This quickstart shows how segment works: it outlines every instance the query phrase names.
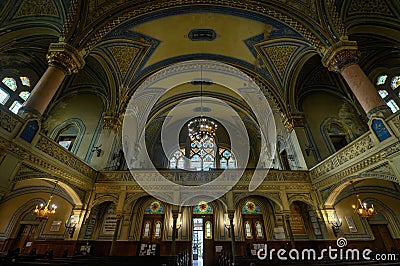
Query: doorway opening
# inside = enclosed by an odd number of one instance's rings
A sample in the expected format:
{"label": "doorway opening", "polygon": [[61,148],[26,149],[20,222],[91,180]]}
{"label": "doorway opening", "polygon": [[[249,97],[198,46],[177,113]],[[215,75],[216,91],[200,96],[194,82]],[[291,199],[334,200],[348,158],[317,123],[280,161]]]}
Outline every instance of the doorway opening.
{"label": "doorway opening", "polygon": [[192,247],[193,261],[193,266],[203,266],[203,242],[204,244],[203,237],[203,222],[204,222],[203,218],[193,218],[193,230]]}

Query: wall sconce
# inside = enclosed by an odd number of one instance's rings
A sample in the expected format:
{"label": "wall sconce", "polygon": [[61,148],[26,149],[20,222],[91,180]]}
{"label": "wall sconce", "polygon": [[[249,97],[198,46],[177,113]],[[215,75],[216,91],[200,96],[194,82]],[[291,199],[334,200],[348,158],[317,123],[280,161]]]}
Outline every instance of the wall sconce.
{"label": "wall sconce", "polygon": [[71,217],[65,222],[65,226],[70,238],[72,238],[75,231],[76,227],[78,223],[78,219],[80,217],[76,215],[71,215]]}
{"label": "wall sconce", "polygon": [[310,156],[311,152],[315,150],[314,149],[311,145],[306,144],[305,149],[305,150],[307,157]]}
{"label": "wall sconce", "polygon": [[100,157],[102,151],[103,150],[99,148],[103,145],[101,143],[99,146],[95,146],[93,147],[91,152],[96,152],[97,157]]}
{"label": "wall sconce", "polygon": [[[230,239],[231,235],[231,226],[229,218],[226,218],[224,221],[224,225],[225,227],[228,231],[228,236]],[[233,225],[235,225],[234,223],[233,221]]]}
{"label": "wall sconce", "polygon": [[336,238],[340,232],[342,224],[342,220],[341,219],[336,217],[333,221],[330,222],[331,226],[332,224],[332,229],[335,236]]}

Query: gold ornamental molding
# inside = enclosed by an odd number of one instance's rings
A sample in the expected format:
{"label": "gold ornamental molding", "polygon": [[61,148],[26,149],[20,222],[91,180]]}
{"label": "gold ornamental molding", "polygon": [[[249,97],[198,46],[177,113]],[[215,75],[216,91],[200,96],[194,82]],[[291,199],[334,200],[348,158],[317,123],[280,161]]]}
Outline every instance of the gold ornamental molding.
{"label": "gold ornamental molding", "polygon": [[336,43],[331,46],[327,51],[322,59],[323,65],[328,68],[329,71],[340,72],[345,68],[351,65],[358,63],[359,55],[360,55],[357,44],[355,41],[342,40],[342,41]]}
{"label": "gold ornamental molding", "polygon": [[290,132],[295,128],[298,127],[304,127],[304,113],[300,112],[295,112],[297,113],[292,112],[292,113],[285,114],[283,118],[283,122],[286,129]]}
{"label": "gold ornamental molding", "polygon": [[52,66],[56,67],[62,70],[68,75],[73,73],[77,73],[81,69],[82,69],[85,63],[83,56],[79,52],[79,51],[70,45],[66,43],[60,42],[62,43],[51,43],[49,49],[47,56],[48,64]]}

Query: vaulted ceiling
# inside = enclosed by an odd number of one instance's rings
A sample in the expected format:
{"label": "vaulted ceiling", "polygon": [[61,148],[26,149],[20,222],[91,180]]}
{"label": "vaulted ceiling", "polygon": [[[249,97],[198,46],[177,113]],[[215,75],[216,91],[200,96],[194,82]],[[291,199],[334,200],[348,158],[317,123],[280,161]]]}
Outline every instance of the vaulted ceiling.
{"label": "vaulted ceiling", "polygon": [[[253,78],[265,91],[280,112],[298,111],[302,97],[316,89],[316,82],[323,84],[324,89],[343,97],[349,97],[345,87],[339,82],[336,74],[330,73],[322,66],[321,59],[327,49],[345,35],[358,42],[363,56],[361,63],[368,71],[377,65],[398,63],[400,56],[400,5],[399,1],[328,0],[324,1],[306,0],[271,0],[267,1],[201,0],[196,1],[182,0],[164,1],[117,0],[113,1],[99,0],[80,1],[76,0],[5,0],[0,2],[0,69],[7,71],[26,71],[31,74],[33,83],[37,82],[47,67],[46,54],[50,43],[62,41],[71,44],[84,56],[86,64],[82,70],[66,79],[53,105],[72,94],[87,93],[95,95],[103,100],[105,109],[117,115],[123,112],[128,100],[138,86],[148,77],[163,68],[178,62],[197,59],[215,60],[235,66]],[[386,54],[387,60],[379,60],[378,54]],[[209,94],[213,96],[214,91],[210,89]]]}

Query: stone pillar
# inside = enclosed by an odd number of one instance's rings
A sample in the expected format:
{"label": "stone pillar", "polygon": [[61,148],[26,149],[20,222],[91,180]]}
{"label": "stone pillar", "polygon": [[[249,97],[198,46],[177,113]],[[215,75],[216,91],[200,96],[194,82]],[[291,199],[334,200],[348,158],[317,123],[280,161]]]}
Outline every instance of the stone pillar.
{"label": "stone pillar", "polygon": [[283,119],[284,125],[290,134],[290,137],[294,145],[297,156],[299,163],[300,169],[295,170],[307,170],[309,166],[315,165],[320,159],[318,152],[314,145],[313,140],[310,140],[306,131],[305,126],[305,118],[304,113],[300,112],[292,112],[284,115]]}
{"label": "stone pillar", "polygon": [[175,209],[173,209],[172,212],[173,223],[172,226],[172,239],[171,250],[171,254],[172,256],[176,255],[176,243],[177,225],[177,219],[179,214],[179,210]]}
{"label": "stone pillar", "polygon": [[116,227],[114,232],[112,241],[110,249],[109,256],[114,256],[116,255],[116,251],[115,246],[116,248],[116,242],[119,232],[120,225],[122,217],[122,215],[121,214],[117,214],[117,218]]}
{"label": "stone pillar", "polygon": [[109,256],[114,256],[116,255],[115,250],[116,242],[120,229],[120,225],[122,217],[123,208],[126,196],[126,186],[121,186],[121,190],[122,190],[120,193],[119,198],[116,209],[116,218],[117,220],[115,229],[113,237],[112,242],[110,249]]}
{"label": "stone pillar", "polygon": [[379,95],[376,89],[358,64],[359,53],[357,43],[353,41],[343,40],[331,46],[327,51],[322,60],[323,65],[327,67],[331,71],[340,73],[347,83],[369,118],[373,116],[387,117],[393,113],[391,111]]}
{"label": "stone pillar", "polygon": [[235,210],[228,210],[228,216],[230,223],[231,240],[231,244],[232,260],[232,265],[235,265],[236,248],[235,239],[234,222],[234,216]]}
{"label": "stone pillar", "polygon": [[292,249],[296,248],[294,237],[290,222],[290,213],[285,212],[284,217],[284,219],[286,227],[289,237],[291,243],[291,247]]}
{"label": "stone pillar", "polygon": [[30,96],[20,109],[19,115],[25,118],[40,117],[44,112],[66,76],[78,72],[78,70],[82,68],[85,62],[84,62],[83,58],[76,49],[66,43],[51,43],[49,49],[47,56],[48,64],[49,65],[47,69],[32,91]]}

